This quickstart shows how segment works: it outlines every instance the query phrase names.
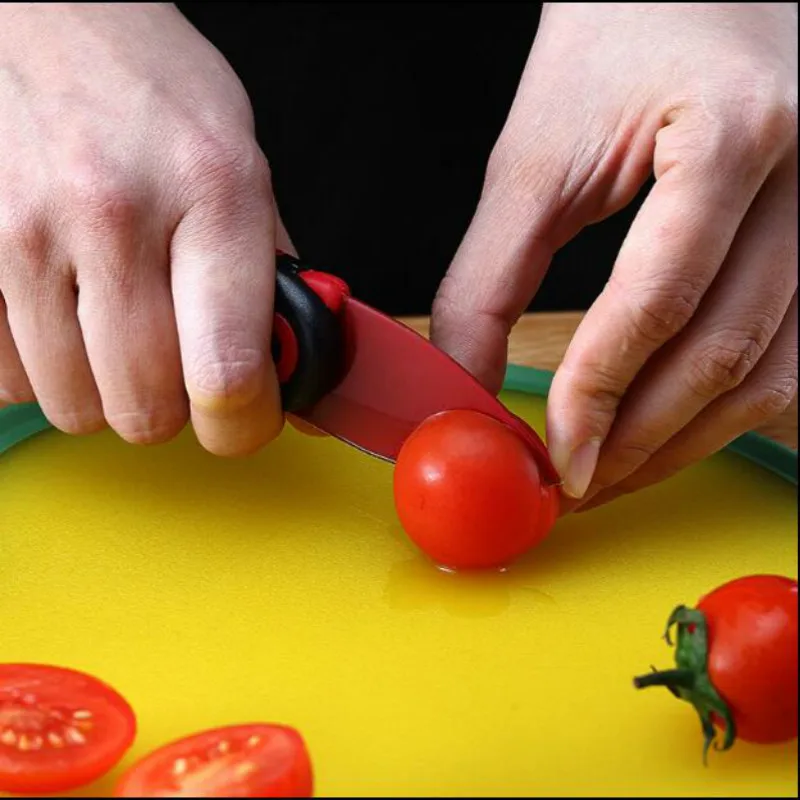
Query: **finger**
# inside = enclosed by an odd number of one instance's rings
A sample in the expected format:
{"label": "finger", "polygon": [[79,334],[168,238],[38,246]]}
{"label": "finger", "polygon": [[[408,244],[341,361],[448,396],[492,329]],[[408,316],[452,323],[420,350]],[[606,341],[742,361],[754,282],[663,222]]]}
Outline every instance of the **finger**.
{"label": "finger", "polygon": [[261,155],[232,162],[225,157],[204,171],[215,176],[213,182],[201,185],[203,193],[178,225],[172,240],[172,284],[185,383],[190,401],[192,423],[201,444],[212,453],[230,456],[250,454],[277,436],[283,424],[278,386],[270,351],[275,274],[274,254],[275,222],[266,163]]}
{"label": "finger", "polygon": [[132,443],[151,444],[167,441],[179,433],[188,420],[188,404],[183,383],[177,332],[169,284],[167,239],[163,232],[149,230],[143,211],[147,204],[129,198],[123,202],[118,194],[116,202],[103,204],[104,213],[94,218],[93,225],[82,232],[79,262],[76,269],[79,285],[78,314],[89,360],[100,394],[107,423],[124,439]]}
{"label": "finger", "polygon": [[683,329],[691,319],[724,260],[746,212],[777,159],[762,157],[753,162],[753,151],[737,140],[722,136],[711,151],[707,141],[698,141],[697,123],[685,115],[658,133],[655,157],[656,183],[642,206],[621,249],[608,284],[584,318],[553,381],[548,404],[548,443],[554,463],[562,476],[565,495],[580,499],[590,485],[603,443],[613,423],[621,398],[649,358]]}
{"label": "finger", "polygon": [[749,210],[720,273],[705,297],[698,313],[686,329],[648,362],[626,395],[605,444],[586,498],[611,486],[631,474],[719,396],[737,387],[757,364],[778,329],[797,288],[797,201],[795,164],[787,164],[772,174]]}
{"label": "finger", "polygon": [[573,114],[540,76],[550,74],[548,59],[553,58],[536,45],[519,88],[517,98],[488,165],[483,191],[475,215],[439,289],[432,309],[431,340],[459,361],[491,391],[500,391],[505,371],[509,332],[538,290],[556,250],[577,234],[583,227],[616,212],[630,202],[649,175],[652,146],[645,125],[635,136],[625,122],[609,128],[607,115],[597,108],[585,109],[578,130]]}
{"label": "finger", "polygon": [[[44,414],[53,426],[68,434],[89,434],[106,427],[101,401],[89,364],[77,316],[77,299],[71,275],[64,269],[49,271],[46,280],[21,281],[5,288],[9,326],[32,388]],[[32,274],[28,271],[19,274]]]}
{"label": "finger", "polygon": [[27,211],[23,202],[11,200],[0,212],[0,288],[5,304],[5,318],[17,353],[34,394],[48,420],[57,428],[71,434],[91,433],[105,427],[99,395],[89,365],[77,317],[77,305],[73,274],[66,254],[56,250],[48,225],[34,212]]}
{"label": "finger", "polygon": [[760,427],[766,422],[785,412],[796,398],[798,378],[797,368],[798,350],[798,300],[795,294],[785,317],[765,354],[745,380],[735,390],[723,395],[709,406],[673,438],[639,469],[624,481],[598,494],[576,510],[586,511],[604,504],[622,495],[643,489],[665,479],[715,453],[746,432]]}
{"label": "finger", "polygon": [[553,247],[542,233],[526,231],[523,225],[514,226],[513,219],[518,215],[512,196],[494,193],[482,199],[473,220],[439,289],[432,309],[431,340],[458,361],[491,391],[497,393],[501,388],[507,360],[507,342],[510,331],[538,289],[553,255]]}
{"label": "finger", "polygon": [[0,408],[8,405],[35,401],[35,395],[26,374],[13,339],[8,321],[5,302],[0,294]]}

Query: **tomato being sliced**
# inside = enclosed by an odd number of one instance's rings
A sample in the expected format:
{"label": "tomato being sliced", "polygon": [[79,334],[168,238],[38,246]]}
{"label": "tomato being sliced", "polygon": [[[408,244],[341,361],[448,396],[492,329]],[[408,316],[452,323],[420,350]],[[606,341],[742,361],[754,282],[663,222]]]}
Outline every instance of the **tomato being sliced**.
{"label": "tomato being sliced", "polygon": [[125,774],[115,790],[115,797],[269,797],[282,798],[311,797],[313,793],[313,778],[311,762],[304,742],[298,732],[289,727],[267,724],[255,724],[214,729],[199,733],[166,745],[143,758]]}
{"label": "tomato being sliced", "polygon": [[394,472],[394,499],[399,520],[412,541],[439,565],[455,569],[467,570],[505,567],[543,540],[558,516],[558,489],[543,482],[534,454],[512,428],[482,413],[466,410],[452,410],[436,414],[424,420],[405,441],[398,456]]}
{"label": "tomato being sliced", "polygon": [[117,764],[133,742],[136,732],[135,715],[126,700],[113,689],[92,676],[60,667],[25,664],[0,664],[0,791],[18,794],[54,794],[81,787],[99,778]]}

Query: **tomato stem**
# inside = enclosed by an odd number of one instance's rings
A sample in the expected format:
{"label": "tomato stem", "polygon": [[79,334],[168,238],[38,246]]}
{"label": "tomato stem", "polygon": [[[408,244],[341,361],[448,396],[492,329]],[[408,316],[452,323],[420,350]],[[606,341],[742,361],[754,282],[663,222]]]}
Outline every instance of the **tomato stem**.
{"label": "tomato stem", "polygon": [[[673,628],[677,628],[675,655],[676,668],[654,672],[634,678],[634,686],[639,689],[655,686],[666,687],[673,695],[693,705],[700,719],[704,739],[703,760],[707,764],[707,752],[713,744],[716,750],[728,750],[736,739],[736,729],[732,714],[726,704],[713,685],[708,673],[709,642],[707,621],[700,610],[678,606],[669,617],[664,638],[669,645],[673,644],[671,634]],[[715,723],[724,725],[724,736],[721,746],[717,742]]]}
{"label": "tomato stem", "polygon": [[693,688],[695,683],[695,674],[692,670],[675,668],[661,671],[656,671],[634,678],[634,685],[637,689],[646,688],[652,686],[663,686],[667,688],[676,689],[681,688],[689,690]]}

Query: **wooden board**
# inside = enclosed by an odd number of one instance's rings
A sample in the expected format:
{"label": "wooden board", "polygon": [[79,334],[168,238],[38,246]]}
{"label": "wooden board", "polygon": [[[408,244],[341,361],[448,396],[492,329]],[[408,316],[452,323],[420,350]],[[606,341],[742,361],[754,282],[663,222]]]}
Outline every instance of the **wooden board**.
{"label": "wooden board", "polygon": [[[659,689],[636,693],[631,676],[671,662],[671,651],[660,638],[666,617],[676,603],[692,603],[705,591],[730,578],[755,571],[797,575],[796,486],[734,454],[724,453],[655,488],[594,512],[561,521],[545,544],[506,574],[471,576],[440,573],[413,549],[396,523],[391,496],[391,467],[333,441],[307,438],[288,428],[275,444],[253,459],[228,462],[203,453],[188,431],[172,444],[150,449],[127,446],[108,433],[79,439],[48,431],[13,447],[0,460],[0,661],[43,661],[89,671],[109,681],[127,696],[139,713],[139,738],[124,765],[167,740],[207,727],[247,721],[276,721],[299,727],[315,759],[319,796],[797,796],[797,744],[760,748],[741,743],[702,766],[700,727],[692,710]],[[542,428],[543,400],[515,392],[503,395],[511,408]],[[104,795],[120,771],[77,795]]]}

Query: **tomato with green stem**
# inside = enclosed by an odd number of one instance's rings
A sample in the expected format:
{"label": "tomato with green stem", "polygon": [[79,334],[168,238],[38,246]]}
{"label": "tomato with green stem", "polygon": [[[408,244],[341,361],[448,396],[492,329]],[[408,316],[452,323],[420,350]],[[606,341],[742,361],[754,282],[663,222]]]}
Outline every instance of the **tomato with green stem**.
{"label": "tomato with green stem", "polygon": [[132,766],[118,783],[114,797],[270,797],[279,798],[311,797],[313,793],[313,775],[311,762],[305,743],[297,731],[287,726],[267,724],[251,724],[212,729],[170,743],[148,755]]}
{"label": "tomato with green stem", "polygon": [[[694,609],[679,605],[669,617],[665,639],[672,645],[671,630],[677,628],[675,668],[643,675],[634,680],[635,687],[664,686],[677,697],[693,705],[700,717],[704,741],[704,759],[712,743],[718,750],[729,750],[737,739],[758,744],[778,743],[795,739],[798,732],[798,585],[795,579],[775,575],[752,575],[727,582],[703,597]],[[724,731],[722,743],[717,743],[717,728]]]}
{"label": "tomato with green stem", "polygon": [[134,740],[136,732],[136,720],[132,708],[116,690],[90,675],[60,667],[31,664],[0,664],[0,792],[37,795],[59,793],[82,787],[101,777],[119,762]]}
{"label": "tomato with green stem", "polygon": [[405,441],[398,456],[394,472],[394,499],[399,520],[409,537],[440,566],[461,570],[505,567],[544,539],[558,515],[558,488],[544,483],[534,453],[511,428],[487,415],[470,410],[452,410],[433,415],[424,421]]}

